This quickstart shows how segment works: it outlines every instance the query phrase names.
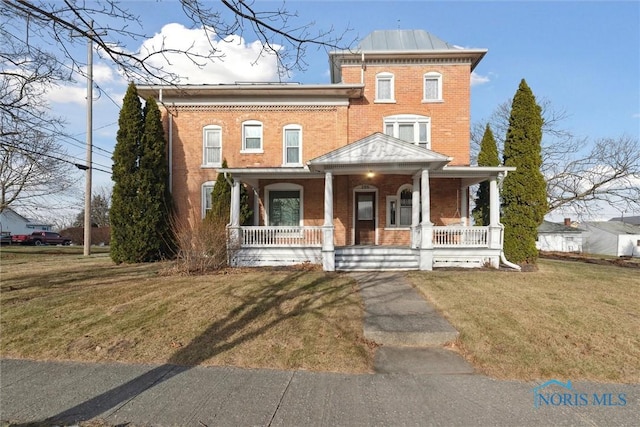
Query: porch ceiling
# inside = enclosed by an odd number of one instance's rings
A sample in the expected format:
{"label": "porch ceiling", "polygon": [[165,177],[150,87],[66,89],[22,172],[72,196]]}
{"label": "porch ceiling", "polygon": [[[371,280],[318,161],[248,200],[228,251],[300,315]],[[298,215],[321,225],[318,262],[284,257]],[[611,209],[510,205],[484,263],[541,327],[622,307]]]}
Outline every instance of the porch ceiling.
{"label": "porch ceiling", "polygon": [[470,186],[487,180],[493,177],[498,177],[506,174],[511,171],[515,171],[516,167],[508,167],[504,166],[494,167],[466,166],[445,166],[444,168],[430,172],[430,176],[434,178],[457,178],[461,179],[463,185]]}

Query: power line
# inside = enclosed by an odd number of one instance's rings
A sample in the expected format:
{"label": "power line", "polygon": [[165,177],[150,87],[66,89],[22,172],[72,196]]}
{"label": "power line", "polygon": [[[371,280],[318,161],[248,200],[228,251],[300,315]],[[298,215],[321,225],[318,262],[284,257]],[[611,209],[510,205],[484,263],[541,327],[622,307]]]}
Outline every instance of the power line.
{"label": "power line", "polygon": [[[87,170],[88,168],[87,166],[59,157],[29,149],[22,147],[17,146],[3,142],[0,142],[0,146],[3,146],[19,150],[23,152],[54,159],[65,163],[73,165],[79,169],[83,170]],[[91,169],[109,174],[110,176],[112,172],[105,170],[92,166]]]}

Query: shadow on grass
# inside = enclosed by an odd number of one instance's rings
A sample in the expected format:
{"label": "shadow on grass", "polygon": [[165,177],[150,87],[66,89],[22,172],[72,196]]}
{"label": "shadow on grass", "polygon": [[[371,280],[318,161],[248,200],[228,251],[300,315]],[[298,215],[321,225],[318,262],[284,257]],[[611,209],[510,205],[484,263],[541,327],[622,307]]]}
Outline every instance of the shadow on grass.
{"label": "shadow on grass", "polygon": [[[259,292],[244,298],[242,304],[230,312],[223,318],[213,323],[202,333],[185,346],[176,351],[166,364],[157,367],[123,384],[42,421],[46,425],[76,423],[89,420],[103,414],[107,416],[112,412],[130,401],[140,394],[184,372],[214,356],[262,334],[287,319],[304,314],[316,312],[324,307],[344,304],[344,295],[339,287],[327,287],[319,290],[325,282],[332,280],[332,276],[325,274],[305,285],[289,290],[284,290],[292,281],[296,281],[304,275],[304,271],[289,274],[279,282],[266,286]],[[288,307],[285,312],[282,308],[282,303],[293,300],[297,301],[294,307]],[[321,304],[317,304],[319,299],[328,299]],[[250,328],[254,324],[263,324],[257,328]],[[304,295],[314,296],[307,298],[299,298]],[[271,319],[263,322],[267,318]]]}

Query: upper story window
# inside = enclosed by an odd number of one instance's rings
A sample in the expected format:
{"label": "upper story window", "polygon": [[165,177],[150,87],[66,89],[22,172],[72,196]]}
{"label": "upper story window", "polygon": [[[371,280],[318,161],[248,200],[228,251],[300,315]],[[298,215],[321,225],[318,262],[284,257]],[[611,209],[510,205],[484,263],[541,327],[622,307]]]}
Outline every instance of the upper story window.
{"label": "upper story window", "polygon": [[258,121],[247,121],[242,124],[242,152],[252,152],[263,153],[263,124]]}
{"label": "upper story window", "polygon": [[443,101],[442,90],[442,74],[434,72],[428,72],[424,76],[423,102]]}
{"label": "upper story window", "polygon": [[298,125],[286,125],[283,130],[283,165],[301,166],[302,162],[302,128]]}
{"label": "upper story window", "polygon": [[206,126],[203,130],[203,166],[218,167],[221,165],[222,151],[222,131],[220,126]]}
{"label": "upper story window", "polygon": [[415,115],[397,115],[384,117],[384,133],[390,136],[409,142],[411,142],[424,148],[430,148],[430,118],[425,116]]}
{"label": "upper story window", "polygon": [[378,73],[376,76],[376,91],[375,102],[395,102],[394,93],[394,75],[391,73]]}

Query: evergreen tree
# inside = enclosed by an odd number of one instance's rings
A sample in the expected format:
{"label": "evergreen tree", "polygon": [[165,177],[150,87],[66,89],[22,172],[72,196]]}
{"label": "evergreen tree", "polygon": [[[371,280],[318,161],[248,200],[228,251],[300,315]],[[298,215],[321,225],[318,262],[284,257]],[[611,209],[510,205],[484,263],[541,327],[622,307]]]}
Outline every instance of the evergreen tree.
{"label": "evergreen tree", "polygon": [[505,166],[513,166],[517,168],[515,172],[510,172],[504,180],[502,193],[503,211],[502,221],[505,227],[504,250],[507,258],[516,263],[536,263],[538,253],[535,244],[538,227],[542,222],[547,210],[546,187],[545,180],[540,170],[542,162],[541,155],[542,121],[541,110],[530,88],[523,78],[513,99],[508,129],[505,141],[503,157]]}
{"label": "evergreen tree", "polygon": [[138,234],[136,228],[141,218],[137,197],[138,188],[137,184],[140,144],[143,128],[143,114],[140,101],[138,97],[135,85],[131,83],[128,88],[124,98],[118,121],[119,128],[117,134],[113,157],[112,178],[114,182],[110,214],[111,229],[110,254],[113,261],[117,263],[126,262],[134,262]]}
{"label": "evergreen tree", "polygon": [[138,205],[142,210],[141,222],[136,227],[140,247],[137,254],[138,261],[146,262],[158,260],[172,255],[174,248],[174,240],[172,236],[171,225],[172,201],[168,186],[169,176],[165,137],[161,119],[161,113],[154,98],[148,98],[144,110],[144,130],[141,141],[140,156],[138,176]]}
{"label": "evergreen tree", "polygon": [[[475,205],[472,214],[475,224],[479,226],[485,226],[489,225],[490,219],[490,193],[489,182],[485,181],[480,183],[476,194]],[[494,136],[489,124],[487,124],[485,129],[478,156],[478,166],[500,166],[500,161],[497,146]]]}
{"label": "evergreen tree", "polygon": [[[207,213],[207,217],[223,218],[226,225],[230,220],[231,187],[225,178],[223,173],[218,175],[212,191],[212,209]],[[244,185],[240,185],[240,208],[239,219],[241,225],[248,225],[252,217],[253,212],[249,205],[248,193]],[[222,168],[227,169],[227,161],[223,158]],[[232,182],[234,180],[228,175]]]}

